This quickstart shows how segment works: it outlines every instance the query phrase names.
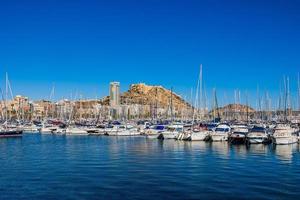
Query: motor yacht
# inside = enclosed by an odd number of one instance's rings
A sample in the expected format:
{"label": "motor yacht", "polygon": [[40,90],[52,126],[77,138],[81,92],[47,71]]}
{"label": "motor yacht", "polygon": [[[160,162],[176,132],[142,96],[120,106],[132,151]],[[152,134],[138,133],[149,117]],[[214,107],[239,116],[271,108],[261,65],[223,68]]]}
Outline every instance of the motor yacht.
{"label": "motor yacht", "polygon": [[229,142],[233,144],[244,144],[246,141],[246,137],[248,133],[248,129],[247,125],[232,125],[231,127],[231,131],[232,130],[230,135],[229,136]]}
{"label": "motor yacht", "polygon": [[277,125],[274,130],[274,132],[272,136],[272,142],[275,144],[291,144],[296,143],[298,142],[298,138],[299,130],[295,129],[297,128],[293,128],[288,124],[277,124]]}
{"label": "motor yacht", "polygon": [[215,129],[210,135],[213,142],[218,141],[227,141],[231,130],[230,126],[227,124],[219,124]]}
{"label": "motor yacht", "polygon": [[254,125],[249,131],[249,132],[246,137],[246,142],[250,144],[270,143],[271,141],[270,135],[267,128],[266,129],[265,125]]}
{"label": "motor yacht", "polygon": [[147,139],[157,139],[161,132],[162,133],[166,128],[166,126],[164,125],[153,125],[151,126],[150,127],[150,128],[145,130],[144,132],[146,136]]}
{"label": "motor yacht", "polygon": [[168,126],[166,130],[161,132],[158,137],[158,139],[164,140],[165,139],[177,139],[177,138],[183,131],[183,125],[172,125]]}
{"label": "motor yacht", "polygon": [[182,140],[191,141],[204,141],[208,140],[209,136],[210,136],[210,132],[207,126],[208,125],[202,125],[202,124],[198,126],[194,126],[190,129],[184,132],[184,136],[183,136]]}

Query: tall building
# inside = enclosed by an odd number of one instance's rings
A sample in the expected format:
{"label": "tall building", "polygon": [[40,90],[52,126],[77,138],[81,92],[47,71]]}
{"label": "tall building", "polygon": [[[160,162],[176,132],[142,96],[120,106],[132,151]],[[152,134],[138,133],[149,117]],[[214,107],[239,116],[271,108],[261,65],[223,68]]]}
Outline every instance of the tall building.
{"label": "tall building", "polygon": [[110,85],[110,106],[115,107],[115,106],[119,106],[120,104],[120,83],[118,82],[111,82]]}

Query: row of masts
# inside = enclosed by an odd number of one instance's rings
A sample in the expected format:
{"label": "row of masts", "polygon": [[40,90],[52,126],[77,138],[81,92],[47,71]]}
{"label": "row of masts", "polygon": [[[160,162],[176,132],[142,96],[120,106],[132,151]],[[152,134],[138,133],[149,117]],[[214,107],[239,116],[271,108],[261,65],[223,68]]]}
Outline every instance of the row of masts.
{"label": "row of masts", "polygon": [[[187,109],[186,110],[182,109],[181,114],[181,119],[192,119],[192,121],[199,121],[211,119],[216,120],[220,120],[219,105],[216,88],[213,88],[212,97],[212,113],[208,113],[207,98],[206,92],[203,86],[203,69],[201,63],[198,77],[195,97],[193,99],[193,92],[191,89],[191,95],[192,115],[189,114],[191,110]],[[290,89],[290,81],[289,77],[283,77],[283,87],[280,87],[280,92],[279,96],[277,109],[272,108],[272,104],[273,103],[268,91],[263,94],[265,95],[260,95],[259,88],[258,86],[257,91],[257,104],[256,106],[257,110],[256,114],[257,114],[256,118],[263,120],[264,119],[270,120],[275,110],[278,117],[286,121],[290,117],[292,110],[291,96]],[[1,91],[2,99],[4,99],[5,121],[9,120],[8,119],[8,113],[7,104],[9,97],[9,92],[13,99],[13,95],[8,76],[6,72],[5,83],[5,92],[3,96],[3,91]],[[173,87],[170,91],[169,103],[168,110],[167,108],[166,118],[172,121],[176,120],[175,119],[174,113],[173,98]],[[152,119],[158,120],[157,119],[162,116],[158,116],[158,111],[159,106],[158,97],[158,92],[156,87],[155,97],[155,101],[152,105],[153,110],[151,115]],[[234,105],[236,106],[241,104],[241,91],[237,89],[234,92]],[[248,93],[246,90],[245,94],[246,112],[246,120],[248,121],[250,117],[249,112],[249,104]],[[298,108],[300,111],[300,79],[298,73],[297,86]],[[67,116],[69,122],[75,115],[76,111],[73,107],[70,112]],[[54,97],[55,89],[54,85],[53,86],[49,98],[51,102],[54,101]],[[239,118],[239,113],[236,107],[234,113],[231,118]],[[98,121],[102,114],[101,109],[98,109],[96,117]],[[49,109],[46,109],[45,117],[49,117]],[[225,118],[230,118],[230,117],[225,109]],[[62,118],[66,118],[62,110],[60,115]],[[227,98],[226,94],[224,94],[225,101]],[[18,113],[18,119],[20,114]],[[123,118],[127,118],[124,115]],[[80,120],[82,117],[80,115]]]}

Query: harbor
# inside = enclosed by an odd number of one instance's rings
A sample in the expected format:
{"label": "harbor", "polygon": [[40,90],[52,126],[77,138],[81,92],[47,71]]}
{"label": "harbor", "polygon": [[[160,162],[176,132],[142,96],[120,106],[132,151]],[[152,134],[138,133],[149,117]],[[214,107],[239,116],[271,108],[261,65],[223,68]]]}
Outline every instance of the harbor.
{"label": "harbor", "polygon": [[156,200],[237,200],[246,199],[269,200],[294,200],[299,198],[300,166],[300,0],[294,0],[225,0],[90,0],[28,1],[10,0],[0,2],[0,200]]}
{"label": "harbor", "polygon": [[283,103],[273,110],[271,105],[255,110],[247,103],[242,105],[239,94],[236,101],[227,105],[218,106],[217,90],[213,89],[212,106],[209,110],[205,104],[202,83],[202,65],[200,65],[200,73],[194,98],[189,102],[183,99],[171,89],[166,89],[161,86],[151,86],[144,84],[132,84],[129,90],[121,93],[119,82],[110,82],[109,87],[109,95],[100,99],[92,100],[66,100],[51,101],[51,96],[55,94],[52,87],[49,100],[32,101],[19,95],[9,98],[12,88],[7,74],[1,104],[0,153],[0,166],[10,170],[0,171],[2,192],[1,199],[37,199],[41,198],[86,199],[100,198],[117,199],[151,199],[155,198],[188,199],[212,199],[225,197],[231,199],[244,199],[248,197],[262,199],[274,199],[278,198],[293,199],[299,195],[297,185],[299,181],[300,137],[299,111],[292,109],[290,91],[286,76],[282,98]]}
{"label": "harbor", "polygon": [[[197,81],[195,95],[191,94],[191,101],[187,101],[171,89],[166,89],[162,86],[151,86],[143,83],[131,85],[129,90],[122,93],[120,89],[120,82],[110,82],[109,87],[109,96],[94,100],[70,100],[66,99],[55,101],[51,100],[55,92],[55,87],[51,89],[49,100],[32,101],[19,95],[9,98],[8,93],[12,94],[12,89],[7,72],[5,78],[5,92],[2,92],[2,98],[0,110],[2,122],[0,136],[5,137],[22,136],[22,133],[31,133],[65,135],[108,136],[143,136],[148,139],[164,140],[168,139],[188,141],[227,142],[231,144],[264,144],[285,145],[300,143],[300,78],[298,74],[296,97],[298,105],[291,106],[292,98],[290,88],[290,78],[284,76],[282,90],[278,96],[278,104],[272,105],[269,95],[265,92],[265,98],[258,96],[256,101],[258,106],[256,110],[250,107],[247,94],[245,104],[241,104],[241,91],[234,90],[234,101],[222,107],[218,105],[218,97],[215,87],[211,99],[205,98],[203,83],[203,68],[201,63],[199,70],[199,76]],[[210,108],[206,105],[208,101],[212,102]]]}

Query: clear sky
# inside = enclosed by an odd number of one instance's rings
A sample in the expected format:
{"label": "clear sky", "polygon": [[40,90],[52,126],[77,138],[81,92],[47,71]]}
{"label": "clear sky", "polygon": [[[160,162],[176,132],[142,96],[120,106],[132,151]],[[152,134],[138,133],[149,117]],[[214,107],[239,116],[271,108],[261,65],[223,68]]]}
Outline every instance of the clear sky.
{"label": "clear sky", "polygon": [[284,74],[290,76],[292,92],[296,94],[296,85],[297,75],[300,70],[300,0],[235,0],[209,0],[205,1],[175,0],[166,1],[160,0],[119,0],[94,0],[69,0],[35,0],[18,1],[10,0],[0,2],[0,80],[3,89],[5,72],[9,73],[14,94],[26,95],[35,99],[49,97],[53,83],[56,89],[55,98],[67,97],[77,92],[87,98],[108,95],[108,85],[110,81],[121,81],[122,90],[126,90],[131,83],[144,82],[150,84],[162,85],[168,88],[173,87],[177,93],[188,96],[192,87],[196,87],[199,66],[202,62],[206,90],[211,93],[212,88],[216,87],[221,100],[225,92],[228,99],[232,99],[234,89],[238,88],[242,91],[249,91],[253,98],[258,84],[261,91],[267,90],[275,97]]}

